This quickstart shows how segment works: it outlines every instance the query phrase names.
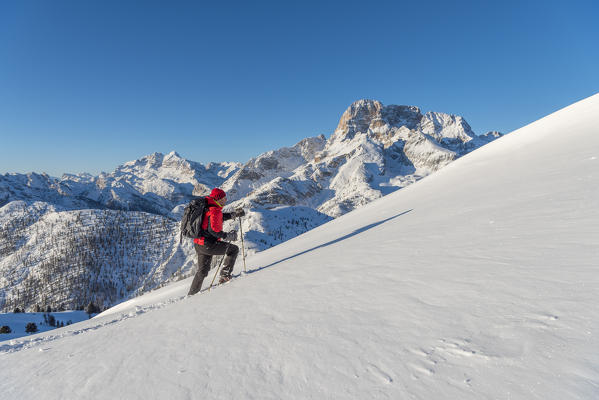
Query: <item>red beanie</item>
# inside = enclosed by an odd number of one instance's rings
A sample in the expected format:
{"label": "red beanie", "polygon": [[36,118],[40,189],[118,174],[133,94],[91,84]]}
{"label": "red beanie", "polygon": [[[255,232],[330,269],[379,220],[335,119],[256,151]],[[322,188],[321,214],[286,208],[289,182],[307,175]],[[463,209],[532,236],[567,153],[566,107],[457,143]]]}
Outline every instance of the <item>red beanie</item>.
{"label": "red beanie", "polygon": [[216,200],[219,200],[225,197],[226,197],[226,193],[222,190],[219,188],[214,188],[211,192],[210,197],[211,197]]}

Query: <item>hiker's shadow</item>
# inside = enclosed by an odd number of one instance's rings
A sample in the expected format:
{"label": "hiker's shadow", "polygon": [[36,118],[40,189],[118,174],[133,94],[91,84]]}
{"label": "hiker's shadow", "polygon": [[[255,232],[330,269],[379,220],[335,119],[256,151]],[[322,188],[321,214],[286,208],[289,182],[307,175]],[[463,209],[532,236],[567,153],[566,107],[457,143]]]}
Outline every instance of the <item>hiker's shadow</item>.
{"label": "hiker's shadow", "polygon": [[314,247],[303,251],[291,256],[282,259],[267,265],[248,271],[247,274],[249,274],[257,272],[283,262],[294,258],[318,249],[329,246],[344,240],[368,230],[387,222],[391,220],[404,215],[412,211],[414,209],[411,209],[377,222],[368,225],[358,229],[350,233],[338,238]]}

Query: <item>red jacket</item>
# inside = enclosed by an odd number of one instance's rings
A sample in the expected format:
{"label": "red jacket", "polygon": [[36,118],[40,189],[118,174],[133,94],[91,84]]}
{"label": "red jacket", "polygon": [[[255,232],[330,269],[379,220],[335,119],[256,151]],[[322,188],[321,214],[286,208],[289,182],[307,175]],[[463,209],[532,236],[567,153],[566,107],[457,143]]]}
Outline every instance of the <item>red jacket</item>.
{"label": "red jacket", "polygon": [[199,245],[203,245],[207,242],[216,242],[226,237],[226,233],[223,232],[223,221],[225,221],[232,218],[231,213],[222,213],[222,207],[211,197],[206,197],[208,208],[203,218],[202,229],[207,232],[207,235],[193,240]]}

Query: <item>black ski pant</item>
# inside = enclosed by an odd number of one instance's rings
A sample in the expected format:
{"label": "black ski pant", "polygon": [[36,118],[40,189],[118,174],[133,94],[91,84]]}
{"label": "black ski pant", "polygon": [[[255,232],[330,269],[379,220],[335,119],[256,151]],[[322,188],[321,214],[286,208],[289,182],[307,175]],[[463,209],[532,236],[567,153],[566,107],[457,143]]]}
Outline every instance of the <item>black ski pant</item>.
{"label": "black ski pant", "polygon": [[208,274],[211,267],[212,257],[215,255],[224,255],[223,267],[220,274],[222,276],[231,276],[235,262],[239,252],[239,247],[233,244],[219,241],[214,243],[206,243],[203,245],[193,244],[198,257],[198,268],[193,280],[188,294],[191,295],[195,294],[200,291],[204,279]]}

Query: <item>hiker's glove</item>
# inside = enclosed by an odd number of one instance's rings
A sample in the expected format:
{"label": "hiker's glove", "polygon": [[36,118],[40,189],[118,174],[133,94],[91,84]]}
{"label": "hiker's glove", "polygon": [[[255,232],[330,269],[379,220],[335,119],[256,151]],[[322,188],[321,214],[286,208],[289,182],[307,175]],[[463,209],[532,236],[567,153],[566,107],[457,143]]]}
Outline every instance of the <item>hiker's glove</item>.
{"label": "hiker's glove", "polygon": [[226,234],[225,240],[230,241],[237,241],[237,233],[234,229]]}
{"label": "hiker's glove", "polygon": [[240,208],[240,209],[235,210],[235,212],[234,213],[236,218],[242,217],[245,216],[245,212],[244,210]]}

